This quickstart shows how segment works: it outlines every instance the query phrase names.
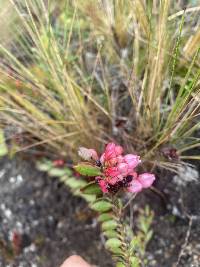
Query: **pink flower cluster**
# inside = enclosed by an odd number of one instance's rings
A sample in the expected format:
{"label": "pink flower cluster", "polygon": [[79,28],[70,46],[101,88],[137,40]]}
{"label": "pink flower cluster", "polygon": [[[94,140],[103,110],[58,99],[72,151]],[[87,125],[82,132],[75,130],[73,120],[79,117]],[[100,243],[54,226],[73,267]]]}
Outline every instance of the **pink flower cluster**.
{"label": "pink flower cluster", "polygon": [[101,156],[99,161],[103,171],[104,177],[95,177],[99,185],[104,193],[115,191],[118,191],[121,187],[125,188],[129,192],[138,193],[143,189],[151,186],[155,179],[154,175],[149,173],[145,173],[138,175],[135,170],[137,166],[141,161],[138,155],[131,154],[123,155],[123,148],[120,146],[113,143],[109,143],[106,147],[104,152]]}
{"label": "pink flower cluster", "polygon": [[94,149],[89,149],[82,147],[79,148],[78,154],[86,160],[91,160],[95,162],[97,166],[101,167],[102,175],[97,177],[96,176],[96,180],[99,185],[101,189],[104,193],[112,192],[116,192],[122,188],[129,192],[136,193],[140,192],[142,189],[150,187],[153,183],[155,179],[155,175],[148,173],[138,174],[135,169],[141,161],[138,155],[131,154],[123,155],[123,148],[120,146],[113,143],[109,143],[106,147],[104,153],[99,157],[97,153]]}

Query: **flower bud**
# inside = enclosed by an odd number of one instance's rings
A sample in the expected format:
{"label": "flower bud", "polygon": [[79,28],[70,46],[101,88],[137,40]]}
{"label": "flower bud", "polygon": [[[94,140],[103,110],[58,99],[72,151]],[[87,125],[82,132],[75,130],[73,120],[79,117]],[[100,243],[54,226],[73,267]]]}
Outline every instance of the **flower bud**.
{"label": "flower bud", "polygon": [[153,183],[155,179],[155,175],[148,173],[142,173],[144,174],[139,175],[137,179],[138,179],[138,180],[142,185],[143,188],[147,188],[151,186]]}

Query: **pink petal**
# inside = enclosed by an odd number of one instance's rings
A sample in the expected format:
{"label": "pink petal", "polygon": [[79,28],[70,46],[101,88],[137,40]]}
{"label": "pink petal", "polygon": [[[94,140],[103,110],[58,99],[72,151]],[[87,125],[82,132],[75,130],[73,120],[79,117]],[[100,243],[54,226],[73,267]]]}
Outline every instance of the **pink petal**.
{"label": "pink petal", "polygon": [[140,182],[137,180],[133,180],[129,185],[127,188],[127,191],[133,193],[137,193],[141,191],[142,190],[142,186]]}
{"label": "pink petal", "polygon": [[115,148],[115,152],[117,156],[121,155],[123,152],[123,148],[122,147],[117,145]]}
{"label": "pink petal", "polygon": [[114,150],[116,145],[113,143],[108,143],[105,149],[105,151],[107,151]]}
{"label": "pink petal", "polygon": [[128,169],[129,167],[127,163],[119,163],[117,167],[120,173],[125,176],[128,174]]}
{"label": "pink petal", "polygon": [[137,179],[138,179],[138,180],[142,185],[143,188],[147,188],[151,186],[153,183],[155,179],[155,175],[148,173],[142,173],[144,174],[139,175]]}
{"label": "pink petal", "polygon": [[122,154],[123,150],[124,149],[120,146],[113,144],[115,143],[110,143],[106,146],[105,153],[105,159],[106,161],[116,157]]}
{"label": "pink petal", "polygon": [[101,165],[102,164],[104,164],[105,160],[105,153],[103,153],[100,158]]}
{"label": "pink petal", "polygon": [[118,177],[114,176],[116,177],[109,178],[105,181],[108,181],[106,182],[112,185],[116,184],[119,180]]}
{"label": "pink petal", "polygon": [[114,150],[108,150],[110,151],[105,151],[105,161],[107,161],[117,156],[116,155],[116,154]]}
{"label": "pink petal", "polygon": [[124,162],[124,157],[120,155],[118,156],[117,156],[116,160],[117,158],[117,163],[124,163],[125,161]]}
{"label": "pink petal", "polygon": [[105,175],[111,177],[115,177],[121,174],[120,173],[120,172],[117,167],[110,167],[105,170]]}
{"label": "pink petal", "polygon": [[133,168],[132,169],[136,167],[141,161],[139,156],[138,155],[128,154],[124,156],[125,163],[126,162],[129,166],[129,168]]}
{"label": "pink petal", "polygon": [[122,181],[124,178],[124,176],[122,175],[118,175],[117,177],[118,181]]}
{"label": "pink petal", "polygon": [[117,158],[115,157],[113,158],[112,158],[106,162],[106,165],[111,166],[115,166],[118,162]]}
{"label": "pink petal", "polygon": [[103,193],[107,193],[108,192],[107,185],[108,185],[106,181],[102,179],[98,181],[98,183]]}

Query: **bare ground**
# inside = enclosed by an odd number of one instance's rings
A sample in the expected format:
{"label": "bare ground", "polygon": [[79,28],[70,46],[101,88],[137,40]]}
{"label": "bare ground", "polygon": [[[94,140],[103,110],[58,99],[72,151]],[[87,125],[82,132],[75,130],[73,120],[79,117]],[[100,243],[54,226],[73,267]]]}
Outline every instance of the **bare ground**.
{"label": "bare ground", "polygon": [[[110,255],[105,250],[103,244],[103,239],[100,234],[99,227],[96,220],[84,201],[71,195],[67,188],[55,178],[49,178],[43,173],[37,171],[31,161],[18,157],[12,160],[2,159],[0,164],[0,266],[5,267],[58,267],[67,256],[75,253],[82,256],[91,263],[101,267],[113,267]],[[154,235],[147,249],[147,254],[149,261],[148,267],[200,267],[200,187],[199,180],[180,184],[169,176],[165,174],[165,177],[158,179],[156,186],[164,196],[148,191],[137,196],[135,207],[141,207],[147,202],[155,213],[155,217],[153,225]]]}

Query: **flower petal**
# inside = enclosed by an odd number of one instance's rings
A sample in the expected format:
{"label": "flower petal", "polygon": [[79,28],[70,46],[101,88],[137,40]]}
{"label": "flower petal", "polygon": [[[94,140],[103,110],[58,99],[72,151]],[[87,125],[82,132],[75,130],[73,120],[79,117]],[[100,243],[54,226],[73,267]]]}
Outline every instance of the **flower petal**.
{"label": "flower petal", "polygon": [[108,193],[108,189],[107,188],[108,184],[105,180],[101,179],[98,181],[98,183],[103,193]]}
{"label": "flower petal", "polygon": [[135,180],[132,181],[127,188],[127,191],[133,193],[137,193],[141,191],[142,190],[142,186],[140,182],[139,181],[135,179]]}
{"label": "flower petal", "polygon": [[141,161],[139,156],[137,155],[132,154],[128,154],[124,156],[124,159],[127,164],[128,164],[130,169],[132,169],[136,167]]}
{"label": "flower petal", "polygon": [[128,173],[129,165],[126,163],[119,163],[117,167],[118,171],[119,169],[120,174],[124,175],[124,176],[128,175]]}
{"label": "flower petal", "polygon": [[144,173],[140,175],[139,175],[137,179],[138,179],[138,180],[142,185],[143,188],[147,188],[151,186],[153,183],[155,179],[155,175],[150,173]]}

